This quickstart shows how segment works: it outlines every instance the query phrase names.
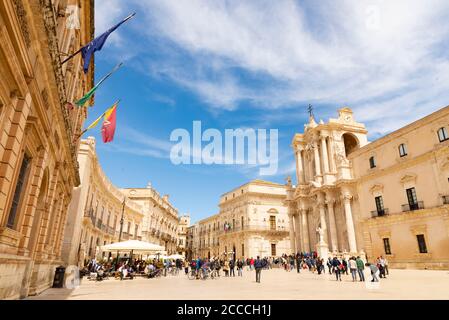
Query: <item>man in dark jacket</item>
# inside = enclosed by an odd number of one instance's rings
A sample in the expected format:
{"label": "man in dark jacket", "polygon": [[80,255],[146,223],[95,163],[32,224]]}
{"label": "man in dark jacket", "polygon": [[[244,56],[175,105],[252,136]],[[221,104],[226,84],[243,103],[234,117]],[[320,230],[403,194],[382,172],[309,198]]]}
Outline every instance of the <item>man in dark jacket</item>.
{"label": "man in dark jacket", "polygon": [[254,265],[256,272],[256,282],[259,283],[260,283],[260,279],[261,273],[263,266],[262,260],[261,260],[259,256],[257,256],[257,258],[255,262],[254,261]]}
{"label": "man in dark jacket", "polygon": [[234,272],[235,267],[235,263],[234,259],[231,259],[229,262],[230,272],[230,276],[236,277],[235,276],[235,270]]}

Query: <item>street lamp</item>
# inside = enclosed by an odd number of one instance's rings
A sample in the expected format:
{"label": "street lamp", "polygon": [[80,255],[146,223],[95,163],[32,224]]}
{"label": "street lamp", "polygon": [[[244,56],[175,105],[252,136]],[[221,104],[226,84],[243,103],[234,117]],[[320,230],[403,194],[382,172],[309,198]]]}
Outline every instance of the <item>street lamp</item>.
{"label": "street lamp", "polygon": [[[122,212],[120,222],[119,243],[120,242],[121,242],[122,233],[123,229],[124,219],[124,214],[126,202],[126,197],[124,197],[122,208]],[[117,254],[116,267],[118,267],[119,259],[119,251],[117,251]]]}

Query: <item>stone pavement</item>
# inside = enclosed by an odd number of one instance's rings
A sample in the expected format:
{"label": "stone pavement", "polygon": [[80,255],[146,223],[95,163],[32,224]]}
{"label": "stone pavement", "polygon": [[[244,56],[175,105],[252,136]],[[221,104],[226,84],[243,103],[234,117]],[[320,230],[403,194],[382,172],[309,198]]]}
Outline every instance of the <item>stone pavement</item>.
{"label": "stone pavement", "polygon": [[[262,271],[261,283],[255,283],[255,271],[244,271],[244,277],[227,278],[221,277],[216,280],[189,280],[183,273],[178,276],[170,276],[153,279],[137,278],[133,280],[122,281],[112,279],[101,282],[89,281],[84,278],[80,286],[74,290],[62,289],[49,289],[39,296],[28,298],[35,300],[128,300],[218,300],[257,300],[261,299],[304,300],[334,299],[353,300],[404,299],[449,299],[449,271],[401,270],[391,270],[388,279],[381,279],[380,288],[368,290],[364,282],[353,282],[350,275],[342,275],[342,282],[337,282],[334,276],[313,274],[308,271],[303,271],[299,274],[278,269]],[[366,276],[370,273],[366,270]]]}

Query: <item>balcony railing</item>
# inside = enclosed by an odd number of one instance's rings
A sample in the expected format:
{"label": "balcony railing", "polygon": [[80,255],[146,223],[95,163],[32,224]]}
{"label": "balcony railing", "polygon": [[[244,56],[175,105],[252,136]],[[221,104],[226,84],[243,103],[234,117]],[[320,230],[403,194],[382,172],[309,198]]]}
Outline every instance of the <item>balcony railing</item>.
{"label": "balcony railing", "polygon": [[380,217],[384,216],[389,215],[389,210],[387,209],[381,209],[383,210],[379,210],[371,211],[371,216],[374,217]]}
{"label": "balcony railing", "polygon": [[423,201],[418,201],[418,202],[410,204],[406,204],[402,205],[402,211],[405,212],[419,210],[424,209],[424,205]]}

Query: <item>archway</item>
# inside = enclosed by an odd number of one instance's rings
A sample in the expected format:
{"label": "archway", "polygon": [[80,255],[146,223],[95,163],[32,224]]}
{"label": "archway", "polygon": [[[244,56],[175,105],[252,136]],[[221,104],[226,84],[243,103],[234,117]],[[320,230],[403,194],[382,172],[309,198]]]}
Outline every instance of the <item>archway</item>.
{"label": "archway", "polygon": [[346,156],[347,156],[354,151],[359,148],[359,142],[356,136],[350,133],[344,133],[342,137],[344,142],[345,148],[345,152]]}

